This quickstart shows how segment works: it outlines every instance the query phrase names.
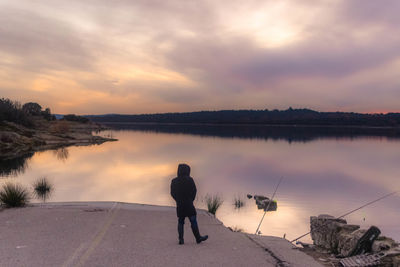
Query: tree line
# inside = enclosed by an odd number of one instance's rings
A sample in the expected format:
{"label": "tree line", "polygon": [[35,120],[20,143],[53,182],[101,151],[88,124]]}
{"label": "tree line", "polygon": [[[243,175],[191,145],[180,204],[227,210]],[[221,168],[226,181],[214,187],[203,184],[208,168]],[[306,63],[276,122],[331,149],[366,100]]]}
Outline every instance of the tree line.
{"label": "tree line", "polygon": [[233,110],[205,111],[181,113],[164,113],[152,114],[126,115],[114,114],[85,116],[91,120],[97,122],[141,123],[173,123],[186,124],[190,123],[201,124],[252,124],[257,125],[261,124],[276,125],[306,125],[329,126],[361,126],[384,127],[395,127],[400,126],[400,113],[374,114],[369,114],[349,112],[320,112],[308,109],[294,109],[290,108],[286,110]]}
{"label": "tree line", "polygon": [[12,122],[23,125],[28,127],[33,126],[32,116],[41,116],[45,119],[50,121],[51,120],[55,120],[55,116],[51,114],[51,112],[49,108],[42,110],[42,108],[39,104],[31,102],[26,103],[22,106],[19,102],[4,98],[0,98],[0,122],[9,121],[7,122]]}
{"label": "tree line", "polygon": [[[48,121],[52,121],[56,119],[55,115],[51,114],[50,108],[43,109],[41,105],[37,103],[33,102],[29,102],[22,105],[22,104],[17,101],[13,101],[7,98],[0,98],[0,123],[5,121],[12,122],[23,125],[27,127],[31,127],[35,125],[33,119],[35,117],[41,117]],[[63,116],[62,120],[70,121],[74,121],[83,123],[87,123],[89,121],[87,118],[73,114],[69,114]]]}

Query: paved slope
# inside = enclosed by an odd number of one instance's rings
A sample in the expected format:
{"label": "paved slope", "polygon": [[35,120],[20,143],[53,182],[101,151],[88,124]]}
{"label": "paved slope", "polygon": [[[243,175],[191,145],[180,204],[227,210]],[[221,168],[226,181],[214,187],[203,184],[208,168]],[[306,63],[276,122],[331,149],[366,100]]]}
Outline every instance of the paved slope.
{"label": "paved slope", "polygon": [[[0,212],[0,266],[261,266],[319,266],[314,260],[301,252],[295,251],[287,246],[288,242],[279,238],[271,240],[239,233],[234,233],[226,228],[217,220],[204,211],[199,211],[198,219],[201,234],[209,234],[210,239],[201,244],[197,245],[190,230],[190,222],[185,223],[185,245],[181,246],[177,244],[176,216],[174,207],[166,207],[108,202],[100,202],[80,203],[53,203],[25,208],[4,210]],[[271,253],[271,249],[264,249],[272,245],[276,252]]]}

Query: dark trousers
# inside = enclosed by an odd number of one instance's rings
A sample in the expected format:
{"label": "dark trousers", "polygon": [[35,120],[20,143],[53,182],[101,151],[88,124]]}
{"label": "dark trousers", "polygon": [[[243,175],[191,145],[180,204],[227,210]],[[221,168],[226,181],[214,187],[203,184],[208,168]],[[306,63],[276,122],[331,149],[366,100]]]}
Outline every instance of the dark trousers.
{"label": "dark trousers", "polygon": [[[188,217],[190,221],[193,234],[195,236],[196,240],[199,240],[200,236],[196,215]],[[182,240],[183,240],[184,228],[185,218],[187,217],[179,217],[178,220],[178,229],[179,239]]]}

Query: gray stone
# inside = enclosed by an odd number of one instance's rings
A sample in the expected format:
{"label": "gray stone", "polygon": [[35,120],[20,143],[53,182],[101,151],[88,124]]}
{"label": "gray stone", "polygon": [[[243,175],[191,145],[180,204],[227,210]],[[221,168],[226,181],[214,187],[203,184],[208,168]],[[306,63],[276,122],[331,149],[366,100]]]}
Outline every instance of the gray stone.
{"label": "gray stone", "polygon": [[345,232],[339,233],[338,238],[338,244],[337,251],[339,256],[344,257],[348,257],[354,249],[356,246],[359,239],[365,234],[367,230],[365,229],[358,229],[358,230],[351,232]]}
{"label": "gray stone", "polygon": [[277,202],[273,200],[271,200],[267,197],[259,195],[255,195],[254,198],[258,209],[262,209],[265,211],[276,211],[277,209]]}
{"label": "gray stone", "polygon": [[396,248],[400,245],[397,243],[392,239],[384,236],[379,236],[375,241],[372,246],[372,252],[374,253],[378,253],[383,251],[387,251],[393,248]]}
{"label": "gray stone", "polygon": [[336,254],[338,245],[338,236],[339,232],[346,228],[347,222],[343,219],[338,219],[334,217],[329,215],[324,214],[317,217],[315,216],[310,216],[311,236],[312,240],[317,247],[324,249]]}
{"label": "gray stone", "polygon": [[[310,216],[311,237],[317,250],[324,252],[333,253],[337,256],[342,257],[348,257],[352,251],[353,251],[361,237],[366,233],[367,229],[360,229],[360,225],[353,225],[347,224],[346,220],[342,219],[336,219],[335,217],[328,215]],[[371,253],[383,253],[384,256],[381,260],[380,266],[400,266],[400,249],[399,244],[392,239],[384,236],[380,236],[373,242]]]}
{"label": "gray stone", "polygon": [[254,198],[256,202],[264,200],[269,200],[269,198],[262,195],[254,195]]}
{"label": "gray stone", "polygon": [[393,248],[386,252],[385,251],[385,256],[381,261],[379,265],[379,266],[386,267],[393,267],[400,266],[400,249],[398,248]]}

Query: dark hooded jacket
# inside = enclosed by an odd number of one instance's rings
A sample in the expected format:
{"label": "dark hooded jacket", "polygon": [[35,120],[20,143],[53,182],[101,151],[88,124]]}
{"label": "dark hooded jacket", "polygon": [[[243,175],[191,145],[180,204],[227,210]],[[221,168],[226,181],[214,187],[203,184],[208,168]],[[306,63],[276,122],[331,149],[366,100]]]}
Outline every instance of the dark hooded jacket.
{"label": "dark hooded jacket", "polygon": [[193,216],[197,214],[193,202],[195,199],[197,191],[196,186],[192,177],[190,177],[190,167],[185,164],[179,164],[177,173],[178,177],[174,178],[171,182],[171,195],[176,202],[177,206],[177,217],[188,217]]}

